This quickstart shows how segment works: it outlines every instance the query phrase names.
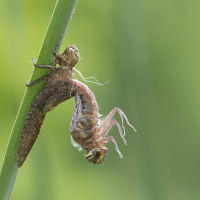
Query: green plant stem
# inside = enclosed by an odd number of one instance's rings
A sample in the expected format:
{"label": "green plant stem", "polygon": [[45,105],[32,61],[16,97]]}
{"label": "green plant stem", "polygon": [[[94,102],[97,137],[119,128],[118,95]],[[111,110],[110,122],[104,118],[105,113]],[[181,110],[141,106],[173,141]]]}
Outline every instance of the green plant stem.
{"label": "green plant stem", "polygon": [[[1,169],[0,176],[0,200],[9,200],[18,172],[18,163],[17,154],[18,142],[28,109],[31,104],[33,100],[42,89],[44,87],[45,81],[42,82],[28,88],[25,93],[24,97],[21,103],[17,116],[13,125],[10,137],[4,157]],[[53,54],[52,56],[52,51],[56,45],[61,35],[64,37],[65,34],[73,13],[77,0],[58,0],[57,2],[45,36],[38,58],[37,63],[42,64],[53,65],[55,60]],[[35,68],[30,81],[33,81],[42,77],[50,73],[47,69],[41,69]],[[58,52],[60,48],[60,44],[57,50]]]}

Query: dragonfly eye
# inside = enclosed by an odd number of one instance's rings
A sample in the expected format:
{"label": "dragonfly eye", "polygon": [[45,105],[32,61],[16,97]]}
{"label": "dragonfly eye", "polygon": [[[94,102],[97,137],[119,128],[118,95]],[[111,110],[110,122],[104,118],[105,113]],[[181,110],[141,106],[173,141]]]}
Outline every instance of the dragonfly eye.
{"label": "dragonfly eye", "polygon": [[100,158],[101,154],[101,153],[100,149],[96,148],[93,149],[86,154],[85,155],[86,160],[90,162],[96,163],[96,161]]}
{"label": "dragonfly eye", "polygon": [[93,149],[86,154],[85,155],[86,160],[90,162],[93,162],[95,164],[101,164],[104,160],[106,156],[107,152],[107,148],[103,149],[93,148],[95,149]]}

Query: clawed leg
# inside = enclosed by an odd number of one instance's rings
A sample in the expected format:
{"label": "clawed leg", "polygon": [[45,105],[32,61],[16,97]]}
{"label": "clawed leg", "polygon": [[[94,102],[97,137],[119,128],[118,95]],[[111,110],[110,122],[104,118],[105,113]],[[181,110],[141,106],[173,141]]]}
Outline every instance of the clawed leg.
{"label": "clawed leg", "polygon": [[[46,79],[50,76],[48,75],[47,75],[43,77],[30,83],[29,80],[26,84],[27,88],[28,87],[38,83],[44,80],[48,80]],[[33,64],[35,67],[42,68],[47,68],[51,70],[52,71],[54,71],[55,67],[48,65],[40,65],[35,63],[35,59],[33,58],[32,57]]]}
{"label": "clawed leg", "polygon": [[[136,130],[129,122],[126,116],[119,108],[115,107],[108,115],[103,122],[99,128],[99,132],[100,134],[94,136],[100,146],[104,146],[108,141],[108,140],[112,140],[116,147],[116,151],[117,151],[121,159],[122,157],[122,155],[120,151],[119,150],[116,140],[111,136],[105,137],[108,133],[111,128],[116,124],[118,128],[120,135],[122,138],[126,146],[127,144],[125,138],[124,139],[125,133],[125,129],[123,123],[123,117],[124,117],[128,125],[132,127],[135,132]],[[122,132],[122,130],[120,124],[114,119],[112,119],[112,118],[116,112],[119,112],[122,122],[122,126],[124,131],[124,135]]]}
{"label": "clawed leg", "polygon": [[57,44],[53,50],[52,52],[55,57],[56,58],[60,58],[59,54],[58,54],[55,52],[60,43],[61,40],[63,36],[61,35],[59,40]]}
{"label": "clawed leg", "polygon": [[122,130],[119,123],[114,119],[113,119],[108,123],[109,124],[105,126],[107,127],[103,127],[102,126],[103,130],[98,136],[97,134],[97,140],[103,138],[107,135],[109,131],[112,127],[113,126],[116,124],[118,128],[120,135],[121,136],[123,140],[125,145],[127,145],[126,141],[122,132]]}
{"label": "clawed leg", "polygon": [[32,82],[29,82],[29,80],[26,84],[27,87],[31,86],[43,81],[44,80],[45,80],[50,76],[48,75],[45,76],[39,79]]}
{"label": "clawed leg", "polygon": [[52,71],[56,68],[53,66],[47,65],[43,65],[37,64],[36,65],[35,60],[36,59],[32,58],[33,64],[35,67],[40,68],[46,68],[51,70]]}
{"label": "clawed leg", "polygon": [[[95,141],[96,139],[98,143],[100,146],[104,146],[110,139],[114,143],[116,147],[116,151],[117,151],[120,157],[120,158],[124,158],[119,150],[117,143],[113,136],[104,137],[108,134],[108,133],[111,128],[116,124],[118,128],[120,135],[122,138],[126,146],[127,144],[125,138],[124,139],[125,133],[125,129],[123,123],[123,117],[124,117],[128,125],[136,132],[137,132],[135,128],[130,124],[126,116],[119,108],[115,107],[108,115],[103,122],[99,128],[100,135],[95,135]],[[122,132],[122,130],[120,124],[114,119],[112,119],[112,118],[116,112],[119,112],[122,122],[122,127],[124,131],[124,135]]]}
{"label": "clawed leg", "polygon": [[105,129],[103,128],[107,126],[107,123],[108,125],[110,121],[116,112],[119,112],[122,122],[122,127],[124,131],[124,137],[125,135],[125,129],[123,123],[123,117],[124,117],[128,125],[132,128],[133,128],[134,131],[137,132],[135,128],[130,124],[126,116],[123,112],[123,111],[116,107],[108,114],[108,115],[103,122],[101,126],[101,130]]}
{"label": "clawed leg", "polygon": [[113,136],[109,136],[105,138],[104,138],[97,142],[102,146],[104,146],[109,140],[113,140],[111,141],[115,144],[116,150],[118,153],[120,157],[120,158],[124,158],[123,157],[120,151],[119,150],[117,143]]}

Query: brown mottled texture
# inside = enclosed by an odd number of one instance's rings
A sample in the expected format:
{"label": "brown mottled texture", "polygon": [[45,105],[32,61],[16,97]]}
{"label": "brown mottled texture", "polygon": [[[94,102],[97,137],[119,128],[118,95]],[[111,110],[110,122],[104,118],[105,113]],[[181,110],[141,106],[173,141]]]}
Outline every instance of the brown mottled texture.
{"label": "brown mottled texture", "polygon": [[[33,63],[35,67],[51,69],[52,73],[31,83],[27,83],[27,87],[33,85],[46,79],[47,81],[43,89],[33,101],[28,111],[22,130],[18,148],[18,167],[22,166],[36,140],[39,133],[46,114],[48,112],[54,109],[57,105],[74,96],[76,100],[76,107],[70,125],[70,131],[72,135],[72,139],[82,147],[82,149],[87,150],[85,157],[87,161],[99,164],[103,162],[108,151],[105,145],[111,139],[116,146],[116,150],[119,154],[120,158],[123,157],[113,136],[106,137],[112,126],[117,125],[120,135],[126,145],[126,141],[124,137],[125,131],[123,124],[123,117],[124,117],[128,125],[132,127],[136,131],[134,127],[129,122],[125,114],[120,109],[115,107],[108,115],[100,125],[99,120],[99,116],[97,103],[93,94],[87,86],[75,79],[73,67],[78,62],[79,56],[79,52],[75,45],[67,47],[63,54],[60,55],[55,52],[57,45],[53,51],[53,55],[55,56],[55,64],[60,64],[59,68],[52,66],[35,64],[35,60],[33,58]],[[116,120],[112,119],[116,111],[120,114],[122,122],[122,127],[124,131],[123,135],[121,127]]]}
{"label": "brown mottled texture", "polygon": [[33,101],[29,109],[24,123],[19,141],[18,152],[17,150],[18,156],[18,167],[22,166],[31,149],[35,142],[39,133],[45,117],[46,113],[54,109],[58,105],[64,101],[74,96],[75,93],[73,92],[72,88],[68,86],[68,81],[74,78],[74,73],[73,66],[78,62],[79,56],[78,50],[75,45],[67,47],[63,54],[59,55],[55,52],[56,47],[53,52],[53,53],[56,58],[56,64],[61,65],[58,67],[35,64],[34,58],[33,61],[35,67],[44,68],[48,68],[53,72],[44,78],[35,81],[31,83],[27,83],[27,86],[30,86],[39,82],[43,80],[47,80],[47,81],[44,87]]}
{"label": "brown mottled texture", "polygon": [[[116,150],[119,154],[120,158],[122,158],[122,155],[114,138],[114,137],[110,136],[106,137],[106,136],[113,125],[117,124],[119,131],[120,135],[126,145],[126,141],[124,137],[125,131],[123,124],[123,116],[128,124],[130,126],[136,131],[132,125],[128,121],[126,116],[120,109],[115,107],[108,115],[101,124],[98,124],[99,120],[99,116],[97,103],[93,94],[88,87],[79,81],[74,79],[68,81],[68,85],[72,88],[73,92],[75,92],[76,106],[71,122],[70,127],[70,133],[71,131],[73,141],[78,144],[83,148],[81,149],[87,150],[85,157],[89,162],[93,162],[95,164],[99,164],[103,162],[107,154],[108,150],[104,145],[110,140],[112,140],[116,147]],[[123,135],[121,127],[118,122],[112,118],[117,111],[120,115],[122,120],[122,126],[124,130],[124,135]]]}
{"label": "brown mottled texture", "polygon": [[38,136],[45,117],[47,112],[51,111],[53,107],[54,108],[59,104],[68,99],[74,96],[74,92],[73,91],[69,92],[69,90],[68,86],[63,84],[63,82],[59,81],[57,85],[58,87],[51,88],[53,87],[51,87],[47,84],[34,100],[29,108],[22,130],[17,153],[18,153],[18,165],[20,168],[28,155],[32,147]]}

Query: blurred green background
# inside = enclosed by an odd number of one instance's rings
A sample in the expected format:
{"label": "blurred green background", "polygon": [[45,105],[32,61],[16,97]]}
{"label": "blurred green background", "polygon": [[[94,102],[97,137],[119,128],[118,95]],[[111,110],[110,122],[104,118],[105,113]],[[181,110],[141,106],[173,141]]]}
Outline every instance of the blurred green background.
{"label": "blurred green background", "polygon": [[[114,136],[124,157],[120,160],[112,142],[108,143],[109,152],[104,163],[99,166],[92,165],[84,159],[84,151],[79,152],[71,145],[69,127],[75,104],[74,98],[63,103],[47,115],[39,137],[25,163],[19,171],[12,195],[11,200],[25,199],[34,200],[92,199],[139,200],[195,200],[200,199],[200,144],[200,128],[199,124],[200,114],[200,96],[199,92],[200,84],[200,22],[200,1],[172,0],[127,0],[123,1],[119,0],[79,0],[60,51],[61,53],[67,45],[76,44],[79,49],[81,58],[76,68],[81,71],[84,77],[94,76],[102,83],[106,82],[112,78],[110,82],[102,87],[91,83],[86,83],[94,93],[98,102],[101,114],[106,115],[116,106],[123,110],[132,124],[136,127],[138,133],[134,133],[130,127],[125,125],[126,130],[127,148],[118,134],[117,127],[112,128],[109,134]],[[33,57],[37,58],[56,0],[46,1],[42,0],[28,1],[0,0],[0,52],[1,58],[0,77],[0,133],[0,162],[2,162],[14,120],[25,91],[25,84],[29,79],[33,70],[31,59]],[[76,74],[76,78],[82,81],[80,76]],[[115,119],[121,120],[117,113]]]}

